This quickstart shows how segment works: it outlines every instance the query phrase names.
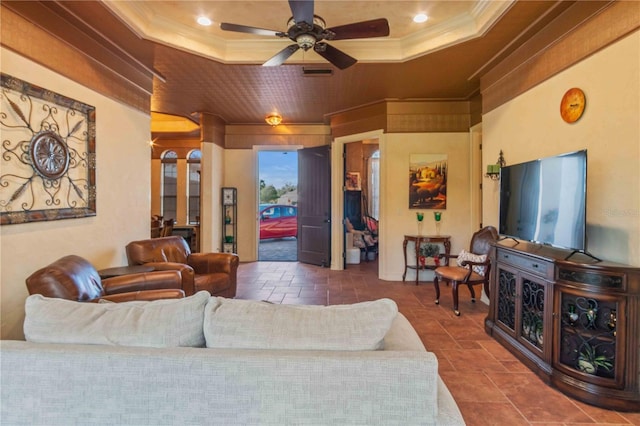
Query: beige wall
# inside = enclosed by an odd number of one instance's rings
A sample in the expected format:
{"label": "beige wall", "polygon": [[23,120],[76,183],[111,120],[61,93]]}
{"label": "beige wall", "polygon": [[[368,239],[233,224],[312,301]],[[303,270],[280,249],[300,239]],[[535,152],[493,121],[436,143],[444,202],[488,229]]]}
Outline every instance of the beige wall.
{"label": "beige wall", "polygon": [[[381,189],[380,222],[381,237],[379,275],[383,280],[401,280],[404,269],[404,262],[402,250],[404,235],[408,234],[415,235],[417,231],[416,209],[409,209],[409,160],[411,154],[448,154],[447,206],[442,215],[441,235],[451,235],[452,254],[468,247],[471,235],[475,229],[471,229],[469,217],[471,199],[470,146],[470,137],[468,133],[404,133],[402,134],[387,134],[380,142]],[[431,210],[423,210],[425,214],[423,233],[428,234],[435,234],[435,224]],[[434,274],[430,271],[422,271],[420,280],[430,280]],[[415,272],[411,270],[407,274],[406,280],[415,280]]]}
{"label": "beige wall", "polygon": [[[588,153],[587,208],[587,227],[588,251],[604,259],[640,266],[640,33],[636,32],[613,45],[599,52],[483,116],[483,167],[490,163],[495,163],[499,150],[503,149],[507,165],[586,148]],[[573,87],[580,87],[586,93],[587,105],[582,119],[573,124],[566,124],[559,115],[559,102],[565,91]],[[485,190],[483,194],[483,213],[485,224],[498,225],[499,184],[485,179]]]}
{"label": "beige wall", "polygon": [[2,72],[6,73],[96,107],[97,213],[94,217],[4,226],[0,227],[1,339],[21,338],[25,299],[28,295],[24,279],[35,270],[63,256],[70,254],[81,255],[93,263],[98,269],[126,264],[125,244],[131,240],[149,237],[150,196],[149,115],[113,101],[14,53],[3,48],[0,51]]}
{"label": "beige wall", "polygon": [[201,170],[201,205],[200,242],[201,252],[221,252],[221,242],[222,235],[221,230],[221,193],[220,189],[223,185],[224,173],[224,149],[218,145],[208,142],[201,144],[202,155]]}
{"label": "beige wall", "polygon": [[[379,255],[378,267],[379,278],[385,280],[400,281],[404,270],[404,260],[402,250],[404,235],[417,233],[416,209],[409,209],[408,175],[410,154],[447,154],[449,165],[447,209],[443,211],[441,234],[451,235],[452,253],[456,253],[468,246],[472,233],[478,228],[469,217],[475,187],[475,195],[479,191],[477,181],[471,174],[472,162],[470,133],[393,133],[385,134],[380,130],[336,138],[332,147],[332,269],[343,269],[342,260],[343,244],[342,231],[343,203],[342,192],[344,170],[342,156],[344,145],[367,139],[378,141],[380,152],[380,192]],[[435,233],[432,211],[424,210],[426,214],[423,233]],[[420,280],[432,280],[432,271],[421,271]],[[407,271],[406,281],[415,280],[415,271]]]}
{"label": "beige wall", "polygon": [[[257,204],[257,176],[258,168],[256,151],[247,149],[227,149],[224,153],[225,169],[223,182],[224,186],[237,188],[238,210],[238,233],[237,242],[238,254],[242,262],[255,261],[257,257]],[[217,209],[221,209],[219,203]]]}

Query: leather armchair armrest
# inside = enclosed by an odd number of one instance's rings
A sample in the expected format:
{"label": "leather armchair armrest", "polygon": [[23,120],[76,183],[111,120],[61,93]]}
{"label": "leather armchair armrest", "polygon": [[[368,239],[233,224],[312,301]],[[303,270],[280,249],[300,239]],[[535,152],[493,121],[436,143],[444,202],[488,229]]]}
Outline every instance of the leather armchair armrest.
{"label": "leather armchair armrest", "polygon": [[107,300],[113,302],[142,301],[149,301],[163,299],[177,299],[186,297],[184,291],[177,289],[160,289],[154,290],[136,291],[103,296],[98,300]]}
{"label": "leather armchair armrest", "polygon": [[189,265],[192,266],[196,274],[220,273],[235,274],[239,263],[239,258],[237,255],[228,253],[191,253],[188,258]]}
{"label": "leather armchair armrest", "polygon": [[173,262],[151,262],[143,264],[154,268],[154,271],[179,271],[182,277],[182,288],[186,295],[190,295],[194,294],[195,290],[195,286],[194,282],[195,274],[194,269],[189,265],[183,263]]}
{"label": "leather armchair armrest", "polygon": [[119,276],[102,280],[103,289],[107,295],[136,291],[146,290],[167,289],[182,289],[182,277],[180,272],[176,270],[168,270],[166,271],[157,271]]}

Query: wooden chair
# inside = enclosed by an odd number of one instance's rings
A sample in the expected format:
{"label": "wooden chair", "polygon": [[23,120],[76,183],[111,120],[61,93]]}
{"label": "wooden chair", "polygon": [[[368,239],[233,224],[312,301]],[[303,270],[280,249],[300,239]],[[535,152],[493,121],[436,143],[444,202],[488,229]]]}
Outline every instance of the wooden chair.
{"label": "wooden chair", "polygon": [[[436,294],[436,299],[435,303],[439,304],[440,291],[439,286],[439,280],[452,283],[453,307],[456,316],[460,315],[458,308],[458,284],[466,284],[469,288],[472,297],[471,301],[475,303],[475,297],[474,285],[483,284],[485,292],[489,296],[490,263],[489,254],[493,242],[497,241],[498,237],[498,233],[495,227],[491,226],[487,226],[474,233],[470,245],[470,252],[461,252],[461,255],[449,255],[443,254],[438,257],[442,258],[455,259],[458,266],[442,266],[435,269],[434,283]],[[453,265],[450,261],[448,265]]]}
{"label": "wooden chair", "polygon": [[151,232],[150,234],[151,238],[157,238],[162,236],[162,216],[154,215],[151,218]]}
{"label": "wooden chair", "polygon": [[163,222],[162,232],[161,233],[161,237],[165,237],[172,236],[174,224],[174,219],[168,219]]}

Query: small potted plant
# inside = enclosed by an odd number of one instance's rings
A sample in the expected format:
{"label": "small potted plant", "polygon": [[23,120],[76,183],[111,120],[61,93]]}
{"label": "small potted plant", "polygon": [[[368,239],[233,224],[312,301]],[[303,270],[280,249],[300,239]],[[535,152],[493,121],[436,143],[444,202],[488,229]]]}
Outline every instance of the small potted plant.
{"label": "small potted plant", "polygon": [[419,255],[420,259],[419,259],[421,266],[426,266],[426,259],[431,257],[434,258],[434,264],[436,263],[435,260],[438,256],[440,252],[440,247],[436,244],[427,244],[429,243],[420,245]]}
{"label": "small potted plant", "polygon": [[596,355],[596,349],[591,344],[585,343],[578,357],[577,366],[579,370],[589,374],[596,374],[599,368],[609,371],[613,368],[613,364],[610,359],[603,355]]}

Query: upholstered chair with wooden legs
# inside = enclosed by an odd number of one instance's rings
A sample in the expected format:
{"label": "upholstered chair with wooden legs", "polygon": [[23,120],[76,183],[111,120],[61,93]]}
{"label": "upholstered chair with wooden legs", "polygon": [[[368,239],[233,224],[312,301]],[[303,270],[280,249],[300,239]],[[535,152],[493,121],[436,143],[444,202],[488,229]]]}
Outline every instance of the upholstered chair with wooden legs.
{"label": "upholstered chair with wooden legs", "polygon": [[[439,283],[440,279],[451,283],[452,287],[453,305],[454,312],[456,316],[460,315],[458,299],[458,286],[461,284],[466,284],[470,290],[471,296],[471,301],[475,303],[476,296],[473,286],[483,284],[485,293],[489,296],[489,284],[491,263],[490,262],[489,255],[492,243],[496,242],[498,238],[498,233],[495,227],[491,226],[487,226],[474,233],[471,240],[469,253],[463,249],[459,255],[449,255],[443,254],[438,257],[443,258],[449,258],[448,266],[441,266],[435,269],[434,283],[436,294],[436,299],[435,303],[439,305],[440,292]],[[457,260],[454,262],[450,261],[453,259]]]}

